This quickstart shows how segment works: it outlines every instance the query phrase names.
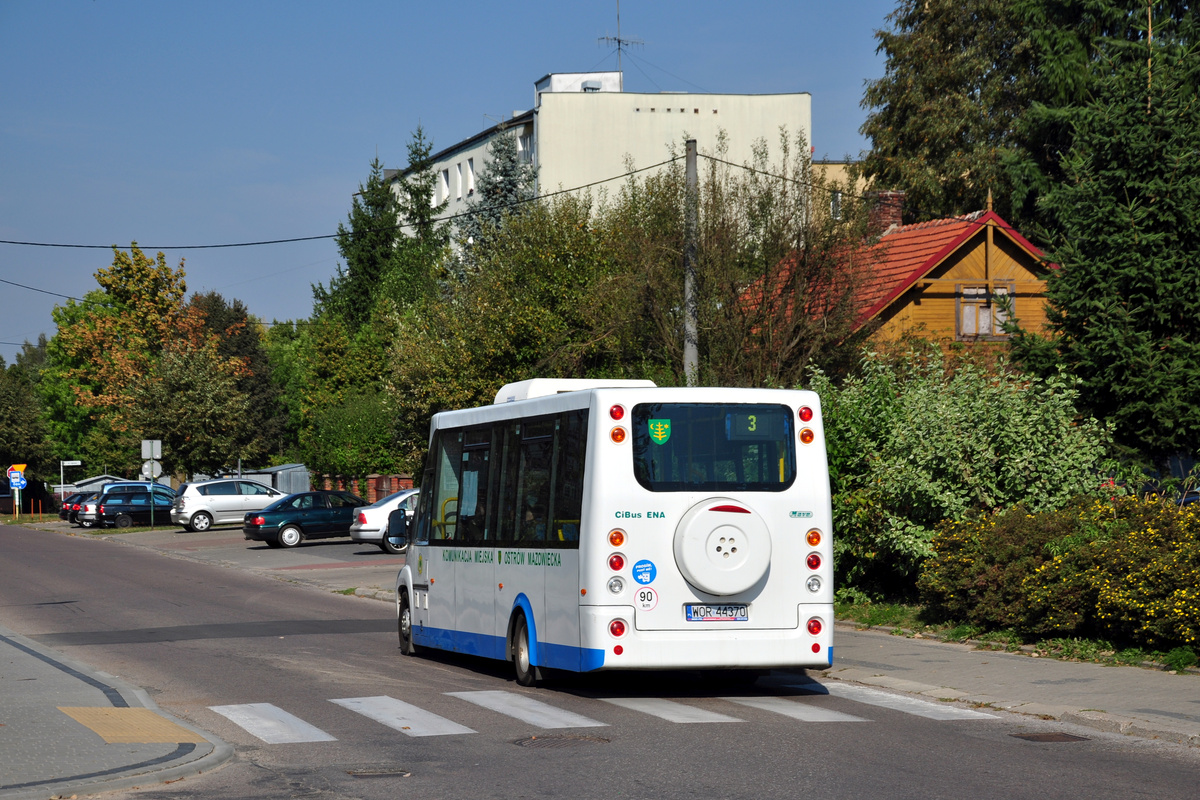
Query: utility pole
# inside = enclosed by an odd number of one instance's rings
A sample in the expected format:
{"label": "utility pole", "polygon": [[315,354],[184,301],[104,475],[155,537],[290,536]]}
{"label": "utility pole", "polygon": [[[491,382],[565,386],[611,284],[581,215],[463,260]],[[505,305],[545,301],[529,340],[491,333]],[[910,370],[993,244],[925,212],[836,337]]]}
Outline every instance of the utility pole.
{"label": "utility pole", "polygon": [[684,372],[687,386],[695,386],[698,379],[698,330],[696,290],[696,270],[695,266],[697,245],[698,211],[697,145],[695,139],[688,139],[686,143],[686,188],[685,211],[685,238],[683,254],[684,276]]}

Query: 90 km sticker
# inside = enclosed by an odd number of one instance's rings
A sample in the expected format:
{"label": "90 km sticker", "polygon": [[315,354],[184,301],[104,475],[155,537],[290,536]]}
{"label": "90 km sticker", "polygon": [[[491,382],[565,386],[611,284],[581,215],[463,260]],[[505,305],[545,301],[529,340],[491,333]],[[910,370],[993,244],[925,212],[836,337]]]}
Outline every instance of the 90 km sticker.
{"label": "90 km sticker", "polygon": [[642,610],[648,611],[654,609],[658,602],[658,597],[654,589],[647,587],[639,587],[635,594],[635,601]]}

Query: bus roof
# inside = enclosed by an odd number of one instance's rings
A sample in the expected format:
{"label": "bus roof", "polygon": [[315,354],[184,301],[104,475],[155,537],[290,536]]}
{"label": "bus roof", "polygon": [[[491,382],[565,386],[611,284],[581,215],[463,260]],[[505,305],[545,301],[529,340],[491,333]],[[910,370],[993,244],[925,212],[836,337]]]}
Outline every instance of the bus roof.
{"label": "bus roof", "polygon": [[606,388],[655,388],[656,384],[649,380],[611,379],[555,379],[541,378],[506,384],[498,392],[494,401],[495,405],[567,392]]}

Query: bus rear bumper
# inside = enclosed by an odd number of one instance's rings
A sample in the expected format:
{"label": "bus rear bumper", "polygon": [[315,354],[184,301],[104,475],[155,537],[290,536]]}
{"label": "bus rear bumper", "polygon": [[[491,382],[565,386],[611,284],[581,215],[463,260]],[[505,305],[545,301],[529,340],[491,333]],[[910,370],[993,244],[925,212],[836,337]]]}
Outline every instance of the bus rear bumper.
{"label": "bus rear bumper", "polygon": [[711,628],[702,630],[637,630],[628,625],[624,636],[614,637],[609,632],[609,625],[613,619],[633,620],[633,608],[609,607],[585,607],[580,609],[584,648],[594,653],[603,652],[603,659],[593,659],[591,668],[602,670],[629,669],[726,669],[799,667],[829,668],[833,659],[832,616],[826,618],[821,632],[814,636],[804,627],[788,629],[751,629],[733,627],[739,623],[731,622],[728,630],[715,637]]}

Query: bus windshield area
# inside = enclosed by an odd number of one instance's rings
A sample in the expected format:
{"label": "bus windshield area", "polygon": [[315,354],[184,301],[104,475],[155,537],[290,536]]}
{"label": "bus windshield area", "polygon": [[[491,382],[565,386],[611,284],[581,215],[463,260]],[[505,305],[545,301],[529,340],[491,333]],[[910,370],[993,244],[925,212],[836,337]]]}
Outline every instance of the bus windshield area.
{"label": "bus windshield area", "polygon": [[795,437],[791,411],[787,406],[762,404],[650,403],[635,405],[632,415],[634,473],[639,483],[648,490],[656,492],[785,491],[795,480]]}

